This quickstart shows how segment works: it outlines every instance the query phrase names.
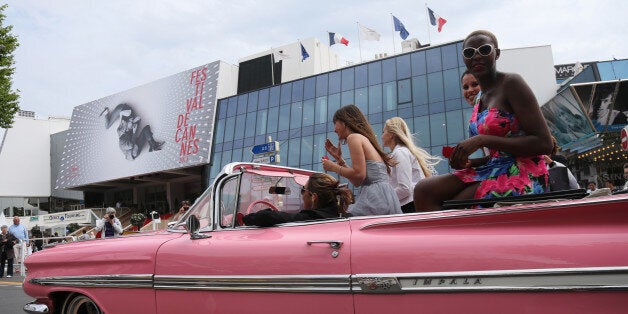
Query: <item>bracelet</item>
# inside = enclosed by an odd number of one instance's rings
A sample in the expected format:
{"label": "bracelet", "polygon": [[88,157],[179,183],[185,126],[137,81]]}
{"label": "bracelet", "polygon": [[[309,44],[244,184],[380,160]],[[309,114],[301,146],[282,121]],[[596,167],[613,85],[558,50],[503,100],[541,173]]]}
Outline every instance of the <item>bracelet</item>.
{"label": "bracelet", "polygon": [[342,170],[342,166],[338,165],[339,166],[338,170],[338,174],[341,176],[342,176],[341,172]]}

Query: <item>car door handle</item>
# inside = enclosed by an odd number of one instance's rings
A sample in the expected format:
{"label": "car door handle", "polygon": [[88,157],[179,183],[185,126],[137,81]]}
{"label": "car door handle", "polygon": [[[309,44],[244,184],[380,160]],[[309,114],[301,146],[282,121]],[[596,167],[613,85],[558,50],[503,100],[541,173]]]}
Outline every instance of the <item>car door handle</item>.
{"label": "car door handle", "polygon": [[334,249],[340,249],[343,244],[343,242],[342,241],[334,240],[315,240],[311,241],[307,241],[307,244],[310,245],[316,244],[323,243],[329,244],[330,247]]}

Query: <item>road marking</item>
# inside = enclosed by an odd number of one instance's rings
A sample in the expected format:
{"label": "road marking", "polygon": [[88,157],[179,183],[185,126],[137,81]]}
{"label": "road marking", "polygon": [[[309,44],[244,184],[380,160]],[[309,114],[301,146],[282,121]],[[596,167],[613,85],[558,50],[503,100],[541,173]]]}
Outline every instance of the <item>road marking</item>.
{"label": "road marking", "polygon": [[20,282],[0,282],[0,286],[9,285],[18,286],[22,286],[22,283]]}

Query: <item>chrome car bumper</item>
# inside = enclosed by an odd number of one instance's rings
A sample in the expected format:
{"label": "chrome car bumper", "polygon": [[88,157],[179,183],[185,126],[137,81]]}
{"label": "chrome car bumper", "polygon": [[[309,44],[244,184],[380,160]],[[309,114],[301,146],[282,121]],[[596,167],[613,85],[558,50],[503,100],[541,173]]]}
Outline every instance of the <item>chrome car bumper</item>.
{"label": "chrome car bumper", "polygon": [[49,310],[47,305],[39,303],[36,303],[36,301],[32,301],[24,306],[23,309],[26,313],[34,314],[45,313],[49,313]]}

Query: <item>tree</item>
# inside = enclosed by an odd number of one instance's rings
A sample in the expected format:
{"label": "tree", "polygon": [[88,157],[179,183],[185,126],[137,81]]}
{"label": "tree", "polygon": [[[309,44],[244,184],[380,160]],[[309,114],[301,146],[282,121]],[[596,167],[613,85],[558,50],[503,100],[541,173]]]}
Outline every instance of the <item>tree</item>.
{"label": "tree", "polygon": [[6,17],[4,12],[8,5],[5,4],[0,7],[0,128],[10,128],[13,124],[15,115],[19,109],[18,96],[19,90],[15,91],[12,90],[12,76],[15,70],[13,52],[19,45],[17,37],[11,34],[12,26],[5,26],[4,21]]}

